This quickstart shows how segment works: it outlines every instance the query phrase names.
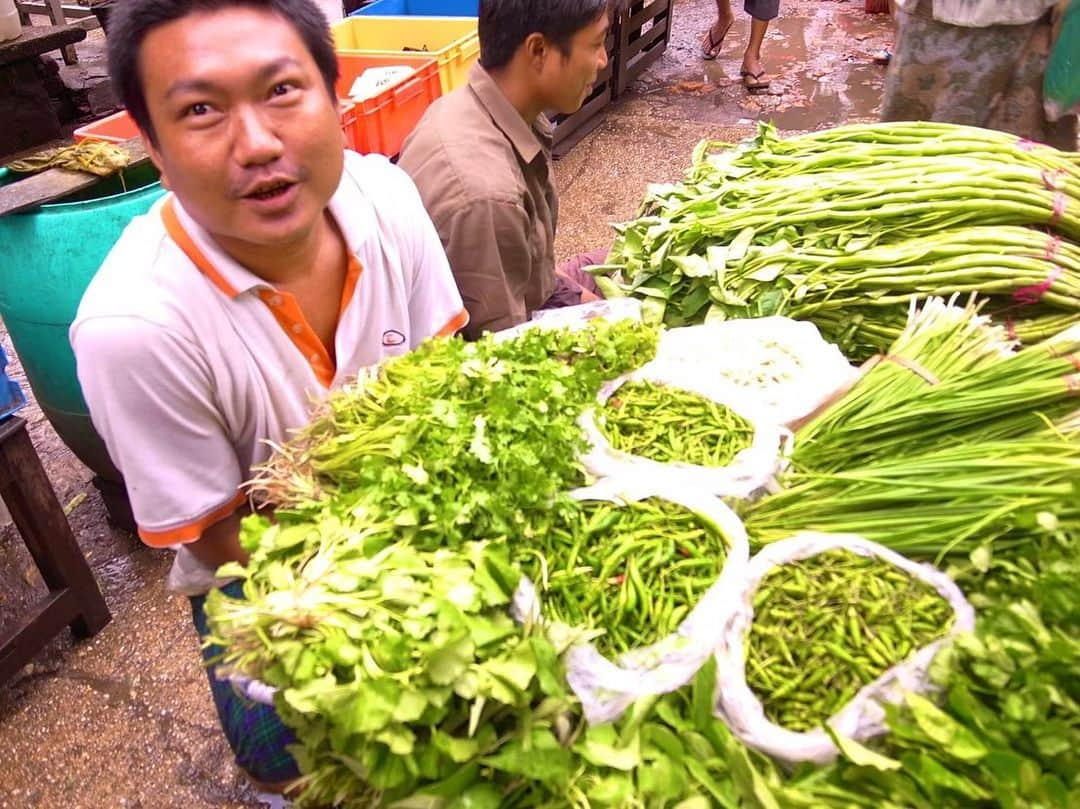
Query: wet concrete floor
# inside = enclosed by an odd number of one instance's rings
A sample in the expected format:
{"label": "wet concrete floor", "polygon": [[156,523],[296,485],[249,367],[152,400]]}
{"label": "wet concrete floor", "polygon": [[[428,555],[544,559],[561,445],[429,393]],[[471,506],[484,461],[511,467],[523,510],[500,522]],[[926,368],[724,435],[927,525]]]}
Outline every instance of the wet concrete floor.
{"label": "wet concrete floor", "polygon": [[[93,639],[73,644],[66,631],[12,682],[0,685],[0,809],[47,808],[257,807],[264,804],[233,765],[210,699],[186,600],[169,594],[163,586],[170,554],[145,548],[135,538],[111,527],[89,474],[60,441],[33,404],[22,413],[61,503],[71,507],[70,522],[112,609],[113,622]],[[892,41],[888,17],[865,15],[862,0],[785,0],[765,42],[762,58],[774,81],[768,95],[748,96],[737,76],[749,24],[735,1],[736,22],[716,63],[700,59],[700,39],[716,13],[713,0],[675,0],[671,41],[667,51],[605,115],[602,124],[555,164],[562,205],[557,250],[561,258],[611,242],[610,223],[634,216],[647,184],[678,179],[698,139],[736,140],[751,135],[758,121],[772,121],[785,132],[805,131],[876,117],[885,69],[872,63],[872,54]],[[9,626],[24,606],[44,593],[42,582],[13,528],[0,528],[0,627]],[[1,327],[0,341],[11,358],[12,344]],[[22,380],[17,358],[8,370]]]}

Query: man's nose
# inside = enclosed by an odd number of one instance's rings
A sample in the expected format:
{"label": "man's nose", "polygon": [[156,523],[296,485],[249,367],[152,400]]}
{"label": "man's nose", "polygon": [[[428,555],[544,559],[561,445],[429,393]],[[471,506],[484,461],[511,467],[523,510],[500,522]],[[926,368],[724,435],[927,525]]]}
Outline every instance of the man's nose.
{"label": "man's nose", "polygon": [[234,154],[238,163],[245,166],[254,165],[263,165],[279,158],[283,150],[283,144],[278,134],[261,111],[254,107],[241,107],[236,110],[233,123],[234,129]]}

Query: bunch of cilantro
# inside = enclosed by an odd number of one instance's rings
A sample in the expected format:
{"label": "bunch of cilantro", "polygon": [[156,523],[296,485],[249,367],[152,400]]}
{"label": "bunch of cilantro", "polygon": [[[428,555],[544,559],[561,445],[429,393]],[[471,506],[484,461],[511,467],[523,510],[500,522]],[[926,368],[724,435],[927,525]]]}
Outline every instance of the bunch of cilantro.
{"label": "bunch of cilantro", "polygon": [[501,342],[490,336],[472,344],[450,339],[428,341],[416,351],[385,363],[377,371],[331,397],[312,423],[263,470],[256,482],[257,492],[279,508],[301,513],[322,513],[329,505],[340,512],[361,506],[393,517],[402,538],[424,548],[453,547],[464,541],[486,538],[528,538],[532,522],[585,478],[577,457],[586,444],[576,419],[594,400],[602,383],[648,362],[655,354],[658,333],[654,328],[627,321],[597,322],[579,330],[532,329]]}

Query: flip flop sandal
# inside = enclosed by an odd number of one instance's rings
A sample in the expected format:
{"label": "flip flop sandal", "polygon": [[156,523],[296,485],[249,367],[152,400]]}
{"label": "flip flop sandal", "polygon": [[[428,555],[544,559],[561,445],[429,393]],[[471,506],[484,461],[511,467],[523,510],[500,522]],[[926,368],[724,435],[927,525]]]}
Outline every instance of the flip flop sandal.
{"label": "flip flop sandal", "polygon": [[719,39],[713,40],[712,27],[708,29],[702,43],[702,58],[711,61],[716,59],[719,54],[726,36],[732,27],[734,20],[728,23]]}
{"label": "flip flop sandal", "polygon": [[751,93],[759,93],[763,92],[769,88],[771,83],[769,80],[761,81],[761,77],[766,75],[766,71],[762,70],[756,74],[744,69],[739,72],[746,90]]}

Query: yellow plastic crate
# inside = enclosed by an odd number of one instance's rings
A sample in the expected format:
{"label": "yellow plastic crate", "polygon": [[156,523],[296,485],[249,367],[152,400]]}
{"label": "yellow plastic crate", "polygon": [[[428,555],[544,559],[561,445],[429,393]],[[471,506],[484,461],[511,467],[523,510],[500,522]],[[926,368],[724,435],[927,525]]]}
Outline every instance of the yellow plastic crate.
{"label": "yellow plastic crate", "polygon": [[466,84],[469,68],[479,57],[479,44],[476,18],[472,17],[362,16],[347,17],[332,27],[335,49],[340,52],[379,56],[416,55],[420,52],[434,57],[438,62],[441,86],[444,94]]}

